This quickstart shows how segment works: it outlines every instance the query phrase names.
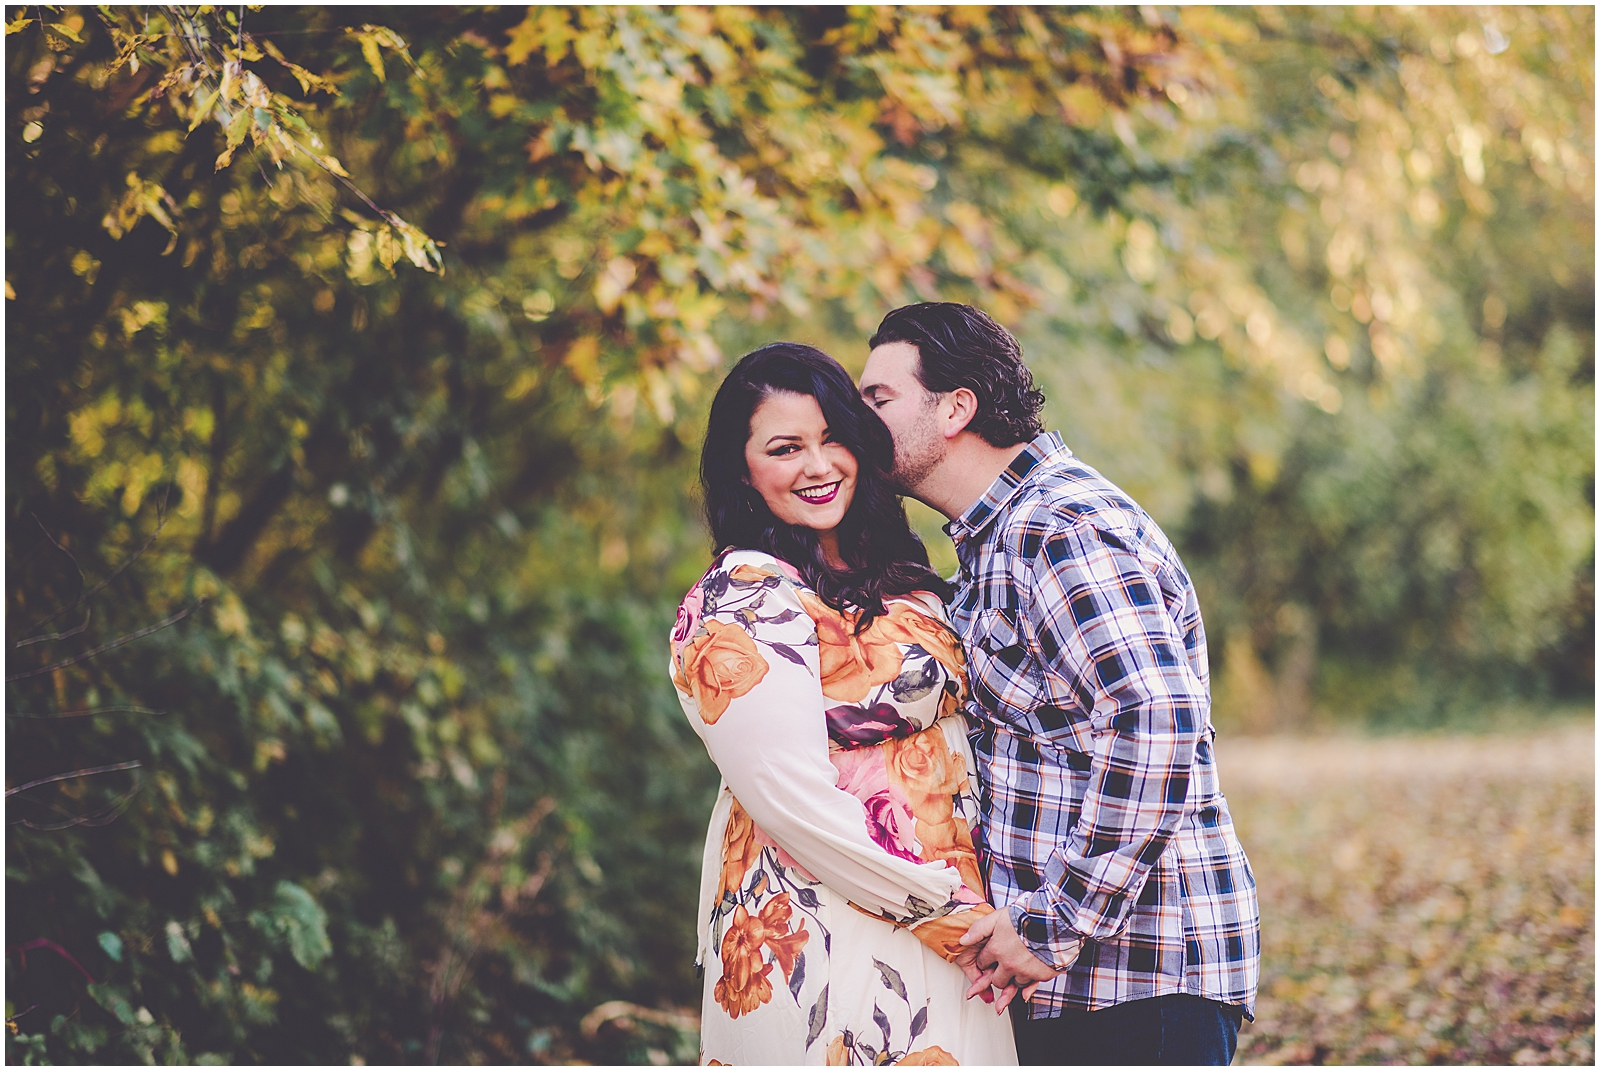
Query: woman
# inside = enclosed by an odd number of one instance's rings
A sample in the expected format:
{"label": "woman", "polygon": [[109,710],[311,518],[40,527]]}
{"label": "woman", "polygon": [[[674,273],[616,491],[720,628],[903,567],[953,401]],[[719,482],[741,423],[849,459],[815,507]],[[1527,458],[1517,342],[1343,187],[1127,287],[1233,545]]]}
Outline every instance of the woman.
{"label": "woman", "polygon": [[702,881],[699,962],[706,972],[701,1057],[710,1064],[1015,1064],[1010,1020],[965,997],[968,981],[953,961],[969,925],[988,912],[971,832],[978,812],[967,773],[973,769],[960,710],[967,686],[960,644],[942,616],[947,586],[937,577],[885,477],[894,456],[889,432],[859,398],[848,374],[826,354],[809,346],[778,342],[743,357],[713,401],[701,465],[705,504],[719,557],[682,603],[673,635],[671,672],[685,711],[724,776],[708,835]]}

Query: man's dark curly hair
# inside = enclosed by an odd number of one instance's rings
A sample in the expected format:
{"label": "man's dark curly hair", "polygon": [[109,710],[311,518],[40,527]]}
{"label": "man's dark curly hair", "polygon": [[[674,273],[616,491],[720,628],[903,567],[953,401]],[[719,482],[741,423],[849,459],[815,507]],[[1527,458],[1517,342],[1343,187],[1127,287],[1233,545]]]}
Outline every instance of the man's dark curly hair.
{"label": "man's dark curly hair", "polygon": [[986,314],[968,305],[950,302],[927,302],[902,307],[889,313],[869,341],[869,348],[895,342],[915,344],[920,356],[917,380],[931,393],[945,393],[965,386],[976,396],[978,411],[968,428],[995,447],[1006,447],[1030,441],[1044,429],[1039,416],[1045,399],[1022,360],[1021,346],[1013,336]]}

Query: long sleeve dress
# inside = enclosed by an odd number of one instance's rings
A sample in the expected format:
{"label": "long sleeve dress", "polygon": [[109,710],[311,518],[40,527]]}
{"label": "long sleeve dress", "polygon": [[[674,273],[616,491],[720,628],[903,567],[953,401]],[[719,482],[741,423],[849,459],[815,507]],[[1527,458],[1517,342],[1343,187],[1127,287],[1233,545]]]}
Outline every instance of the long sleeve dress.
{"label": "long sleeve dress", "polygon": [[963,652],[935,597],[896,597],[864,633],[855,636],[853,616],[828,608],[788,564],[762,552],[726,552],[685,598],[674,629],[671,668],[682,706],[724,777],[709,827],[702,877],[698,962],[705,970],[701,1062],[712,1064],[1015,1064],[1010,1021],[979,1000],[965,1000],[966,978],[950,960],[970,924],[989,912],[972,837],[978,811],[967,774],[974,768],[960,712],[966,686]]}

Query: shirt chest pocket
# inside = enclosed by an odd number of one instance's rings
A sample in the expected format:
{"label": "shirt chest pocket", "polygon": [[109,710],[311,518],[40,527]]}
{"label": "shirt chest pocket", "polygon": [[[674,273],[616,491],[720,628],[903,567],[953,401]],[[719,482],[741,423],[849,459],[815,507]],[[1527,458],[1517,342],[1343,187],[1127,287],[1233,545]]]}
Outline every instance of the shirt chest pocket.
{"label": "shirt chest pocket", "polygon": [[974,617],[969,649],[972,661],[973,681],[980,705],[997,713],[1009,708],[1026,714],[1045,702],[1043,677],[1036,660],[1028,647],[1016,610],[1012,608],[981,609]]}

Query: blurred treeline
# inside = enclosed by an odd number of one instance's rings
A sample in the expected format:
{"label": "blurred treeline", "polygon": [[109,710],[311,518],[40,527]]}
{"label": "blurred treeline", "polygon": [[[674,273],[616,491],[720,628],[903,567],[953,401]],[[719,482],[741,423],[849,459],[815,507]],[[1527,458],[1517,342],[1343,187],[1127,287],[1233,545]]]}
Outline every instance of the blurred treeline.
{"label": "blurred treeline", "polygon": [[[1593,686],[1593,9],[950,9],[42,8],[7,8],[7,1055],[12,1061],[692,1060],[681,1015],[585,1016],[606,1000],[665,1010],[698,1006],[691,933],[700,844],[716,776],[678,712],[664,669],[672,607],[709,558],[693,487],[704,409],[722,371],[744,349],[783,336],[817,343],[859,368],[868,332],[889,307],[934,296],[975,302],[1018,331],[1070,446],[1138,497],[1178,540],[1206,600],[1221,724],[1263,730],[1350,720],[1436,722],[1507,702],[1587,701]],[[916,511],[937,561],[952,557],[926,510]]]}

